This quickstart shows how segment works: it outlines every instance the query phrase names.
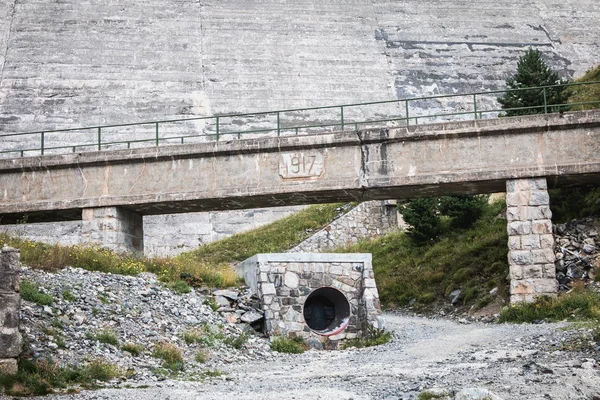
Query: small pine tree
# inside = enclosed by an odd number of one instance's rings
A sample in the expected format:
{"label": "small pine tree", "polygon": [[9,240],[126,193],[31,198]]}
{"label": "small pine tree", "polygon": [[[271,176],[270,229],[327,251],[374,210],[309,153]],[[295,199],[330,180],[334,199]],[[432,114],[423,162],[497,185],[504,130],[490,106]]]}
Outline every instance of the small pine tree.
{"label": "small pine tree", "polygon": [[441,229],[441,223],[440,216],[437,209],[439,204],[438,198],[417,198],[411,200],[404,204],[398,205],[398,210],[402,215],[405,222],[410,225],[408,232],[410,236],[415,242],[420,243],[432,242],[436,239]]}
{"label": "small pine tree", "polygon": [[[559,77],[557,73],[551,70],[542,59],[540,50],[530,48],[519,59],[517,65],[517,73],[506,80],[506,84],[509,90],[506,94],[498,99],[498,101],[506,111],[506,116],[512,116],[545,113],[544,102],[544,89],[517,90],[532,87],[536,87],[563,84],[567,82]],[[568,95],[562,87],[545,88],[546,106],[567,104]],[[566,111],[566,107],[558,107],[547,107],[549,112]],[[521,109],[513,110],[520,107],[534,107],[536,108]]]}

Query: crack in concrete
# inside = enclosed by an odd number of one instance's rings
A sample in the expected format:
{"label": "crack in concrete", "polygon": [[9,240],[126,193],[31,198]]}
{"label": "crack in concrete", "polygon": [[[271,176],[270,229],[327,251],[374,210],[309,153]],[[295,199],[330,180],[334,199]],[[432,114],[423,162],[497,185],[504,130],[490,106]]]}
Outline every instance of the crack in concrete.
{"label": "crack in concrete", "polygon": [[13,0],[12,7],[9,11],[10,18],[10,22],[6,39],[6,45],[2,57],[2,63],[0,66],[0,83],[2,82],[4,70],[5,70],[6,60],[7,57],[9,44],[13,29],[13,25],[14,21],[16,5],[18,0]]}
{"label": "crack in concrete", "polygon": [[359,178],[360,200],[363,201],[365,197],[365,194],[369,186],[368,181],[367,162],[369,155],[368,150],[364,144],[363,140],[361,136],[361,131],[356,131],[356,134],[359,141],[359,146],[361,154],[361,157],[359,171]]}

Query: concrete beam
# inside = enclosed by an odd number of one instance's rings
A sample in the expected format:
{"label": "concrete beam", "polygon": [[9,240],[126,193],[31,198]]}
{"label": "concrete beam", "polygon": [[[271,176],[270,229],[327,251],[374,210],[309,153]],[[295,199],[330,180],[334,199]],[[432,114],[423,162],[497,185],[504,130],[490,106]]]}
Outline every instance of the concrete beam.
{"label": "concrete beam", "polygon": [[599,181],[600,177],[600,111],[586,111],[557,115],[544,115],[401,127],[391,129],[304,136],[270,138],[24,158],[0,161],[0,215],[4,224],[28,214],[30,223],[40,214],[49,219],[73,216],[77,210],[102,207],[118,207],[143,215],[320,203],[337,201],[400,198],[505,191],[505,180],[546,176],[550,187]]}

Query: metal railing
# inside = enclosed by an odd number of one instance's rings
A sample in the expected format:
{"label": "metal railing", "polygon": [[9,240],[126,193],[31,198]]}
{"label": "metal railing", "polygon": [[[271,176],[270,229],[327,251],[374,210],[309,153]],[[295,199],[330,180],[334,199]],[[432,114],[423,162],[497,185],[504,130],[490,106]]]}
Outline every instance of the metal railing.
{"label": "metal railing", "polygon": [[[172,144],[182,144],[201,141],[240,139],[244,137],[295,135],[308,133],[370,128],[402,123],[409,125],[427,122],[491,118],[516,111],[526,114],[535,114],[565,111],[570,109],[600,107],[600,101],[587,101],[555,105],[549,97],[557,90],[590,85],[600,85],[600,81],[594,82],[570,83],[529,88],[410,98],[405,99],[270,111],[262,112],[176,119],[120,124],[6,134],[0,135],[0,142],[11,142],[13,148],[0,150],[0,155],[21,157],[25,156],[126,148]],[[534,94],[538,98],[542,95],[542,104],[527,107],[499,108],[498,97],[508,92],[526,95]],[[190,128],[194,133],[181,135],[167,127],[176,123],[176,132]],[[115,136],[136,136],[132,139],[116,140]],[[379,118],[365,118],[364,115],[379,115]],[[302,123],[310,118],[318,123]],[[237,130],[237,125],[244,125],[247,129]],[[69,141],[76,144],[51,144],[55,142],[64,143]],[[427,110],[441,110],[443,112],[431,113]],[[19,147],[24,142],[35,143]],[[194,124],[190,127],[182,126],[186,124]]]}

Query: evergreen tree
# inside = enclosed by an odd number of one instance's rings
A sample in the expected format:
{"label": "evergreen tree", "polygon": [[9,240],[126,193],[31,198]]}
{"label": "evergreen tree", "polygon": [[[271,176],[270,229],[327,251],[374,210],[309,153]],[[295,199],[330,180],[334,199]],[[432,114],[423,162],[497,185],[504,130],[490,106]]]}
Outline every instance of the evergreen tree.
{"label": "evergreen tree", "polygon": [[[530,48],[526,52],[518,61],[516,74],[508,78],[506,82],[509,91],[503,96],[498,99],[499,102],[506,111],[506,116],[511,116],[544,113],[544,89],[516,90],[525,88],[554,85],[566,83],[566,81],[561,79],[556,72],[552,71],[546,64],[542,58],[539,50]],[[567,107],[550,107],[550,105],[567,104],[568,95],[562,87],[545,88],[546,103],[548,112],[566,111]],[[521,107],[536,107],[527,109],[512,110],[510,109]]]}

